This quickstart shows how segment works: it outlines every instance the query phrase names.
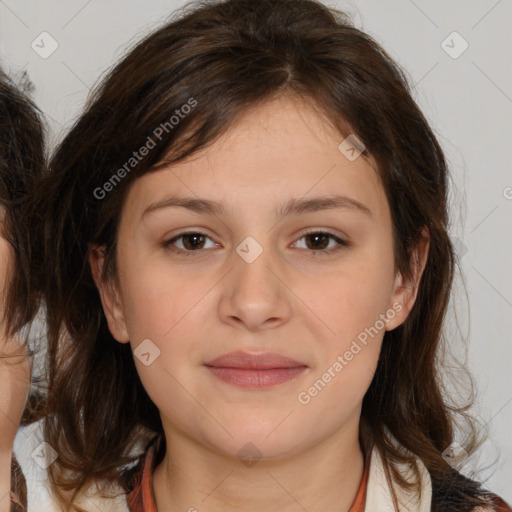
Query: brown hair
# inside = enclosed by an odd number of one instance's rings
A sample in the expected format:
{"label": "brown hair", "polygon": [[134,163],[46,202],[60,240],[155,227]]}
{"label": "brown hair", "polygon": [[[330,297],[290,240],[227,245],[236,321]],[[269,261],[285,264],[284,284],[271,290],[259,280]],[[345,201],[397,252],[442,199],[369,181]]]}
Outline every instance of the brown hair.
{"label": "brown hair", "polygon": [[[30,223],[27,217],[29,194],[34,182],[42,173],[45,166],[44,135],[44,126],[40,112],[27,96],[0,69],[0,205],[3,209],[2,216],[1,236],[9,242],[13,250],[12,264],[4,286],[5,296],[1,298],[2,306],[0,313],[1,332],[9,339],[16,337],[22,342],[15,350],[8,353],[0,345],[0,364],[21,364],[32,351],[28,346],[28,329],[22,334],[22,329],[29,326],[37,313],[40,297],[34,280]],[[19,467],[13,457],[11,479],[12,499],[11,506],[13,510],[24,510],[22,503],[26,503],[26,487],[24,478]],[[22,422],[31,416],[31,398],[25,411]]]}
{"label": "brown hair", "polygon": [[[443,386],[437,366],[443,324],[454,275],[455,253],[447,231],[447,166],[440,146],[413,98],[404,73],[372,38],[354,27],[344,14],[311,0],[231,0],[219,2],[203,2],[187,10],[138,43],[95,89],[85,110],[56,151],[50,165],[51,173],[40,188],[43,198],[46,283],[49,335],[49,395],[44,437],[59,453],[58,461],[48,469],[55,489],[77,491],[94,479],[120,483],[120,467],[134,461],[130,451],[146,432],[162,432],[158,410],[148,397],[137,374],[129,344],[119,344],[111,337],[89,266],[88,255],[91,244],[106,246],[105,277],[115,278],[117,227],[127,190],[137,177],[183,159],[214,142],[246,109],[281,94],[298,95],[319,109],[345,135],[355,133],[366,145],[365,155],[375,158],[392,214],[396,271],[406,278],[412,277],[411,256],[424,226],[430,231],[430,250],[414,307],[403,324],[385,335],[376,375],[364,399],[360,427],[360,442],[367,455],[375,445],[383,454],[388,477],[407,487],[396,466],[400,462],[415,465],[414,454],[423,461],[435,482],[443,482],[452,471],[441,455],[454,439],[454,413],[470,420],[465,409],[450,405],[443,396]],[[476,484],[464,487],[460,510],[470,510],[475,504],[485,503]],[[127,171],[126,165],[133,153],[147,142],[151,136],[157,146]],[[184,105],[194,101],[194,108],[175,125],[168,120]],[[476,436],[474,427],[464,448],[471,454]],[[155,128],[167,126],[156,141]],[[110,181],[107,194],[102,185]]]}
{"label": "brown hair", "polygon": [[35,317],[38,305],[38,296],[32,283],[30,229],[27,222],[24,222],[28,193],[34,180],[43,172],[45,161],[43,122],[39,110],[15,85],[4,73],[0,71],[0,204],[5,210],[2,236],[9,241],[13,248],[14,256],[13,271],[8,279],[4,310],[1,319],[8,337],[14,336]]}

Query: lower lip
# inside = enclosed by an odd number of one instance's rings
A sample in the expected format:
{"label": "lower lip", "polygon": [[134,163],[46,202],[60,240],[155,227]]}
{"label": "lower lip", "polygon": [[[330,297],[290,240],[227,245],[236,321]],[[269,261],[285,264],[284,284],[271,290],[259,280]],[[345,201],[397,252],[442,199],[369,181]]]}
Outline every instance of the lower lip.
{"label": "lower lip", "polygon": [[308,368],[305,366],[289,368],[267,369],[251,369],[231,368],[206,366],[217,378],[227,383],[244,388],[261,389],[271,387],[293,379],[305,371]]}

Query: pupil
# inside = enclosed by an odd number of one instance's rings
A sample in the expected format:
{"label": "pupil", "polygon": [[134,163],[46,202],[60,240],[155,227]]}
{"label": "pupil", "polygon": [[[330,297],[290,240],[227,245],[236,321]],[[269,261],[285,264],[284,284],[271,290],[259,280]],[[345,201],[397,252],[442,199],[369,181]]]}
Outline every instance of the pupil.
{"label": "pupil", "polygon": [[[202,235],[198,234],[193,234],[185,236],[185,239],[184,239],[187,243],[184,244],[187,248],[197,248],[197,244],[196,246],[197,240],[198,238],[202,238]],[[195,239],[195,242],[192,242],[192,244],[189,244],[188,241],[189,243],[191,239]]]}
{"label": "pupil", "polygon": [[313,247],[313,248],[317,248],[320,247],[321,244],[322,248],[325,246],[325,241],[328,238],[324,235],[326,234],[318,233],[320,234],[315,234],[309,235],[309,238],[314,239],[318,241],[319,238],[323,238],[324,239],[324,243],[322,243],[319,245],[315,244],[314,242]]}

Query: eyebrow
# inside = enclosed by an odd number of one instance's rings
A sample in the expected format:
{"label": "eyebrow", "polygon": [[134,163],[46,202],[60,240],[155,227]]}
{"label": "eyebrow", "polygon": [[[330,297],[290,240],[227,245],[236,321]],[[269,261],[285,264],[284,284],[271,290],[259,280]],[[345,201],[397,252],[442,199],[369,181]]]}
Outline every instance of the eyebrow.
{"label": "eyebrow", "polygon": [[[290,215],[297,215],[331,209],[345,209],[361,213],[372,216],[371,210],[362,203],[356,200],[345,196],[336,195],[334,196],[322,196],[305,199],[292,199],[283,205],[279,211],[275,211],[275,216],[284,217]],[[218,201],[202,198],[176,196],[172,196],[160,201],[152,204],[147,207],[142,214],[141,219],[147,215],[158,210],[174,207],[181,207],[199,213],[211,214],[217,216],[225,215],[226,211],[224,204]]]}

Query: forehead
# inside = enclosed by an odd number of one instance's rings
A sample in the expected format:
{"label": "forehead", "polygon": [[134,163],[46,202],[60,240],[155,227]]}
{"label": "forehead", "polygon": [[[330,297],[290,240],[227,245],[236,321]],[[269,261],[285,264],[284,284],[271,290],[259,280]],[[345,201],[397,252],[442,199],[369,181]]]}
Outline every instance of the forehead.
{"label": "forehead", "polygon": [[338,148],[345,137],[312,105],[296,98],[280,97],[248,109],[212,144],[183,161],[147,174],[137,179],[129,190],[127,201],[133,206],[132,211],[142,208],[147,202],[165,198],[170,193],[183,193],[189,196],[207,197],[230,204],[237,202],[241,206],[259,205],[263,208],[273,208],[291,199],[312,195],[330,195],[334,193],[346,195],[364,204],[371,203],[377,215],[388,206],[373,158],[362,156],[352,160]]}

